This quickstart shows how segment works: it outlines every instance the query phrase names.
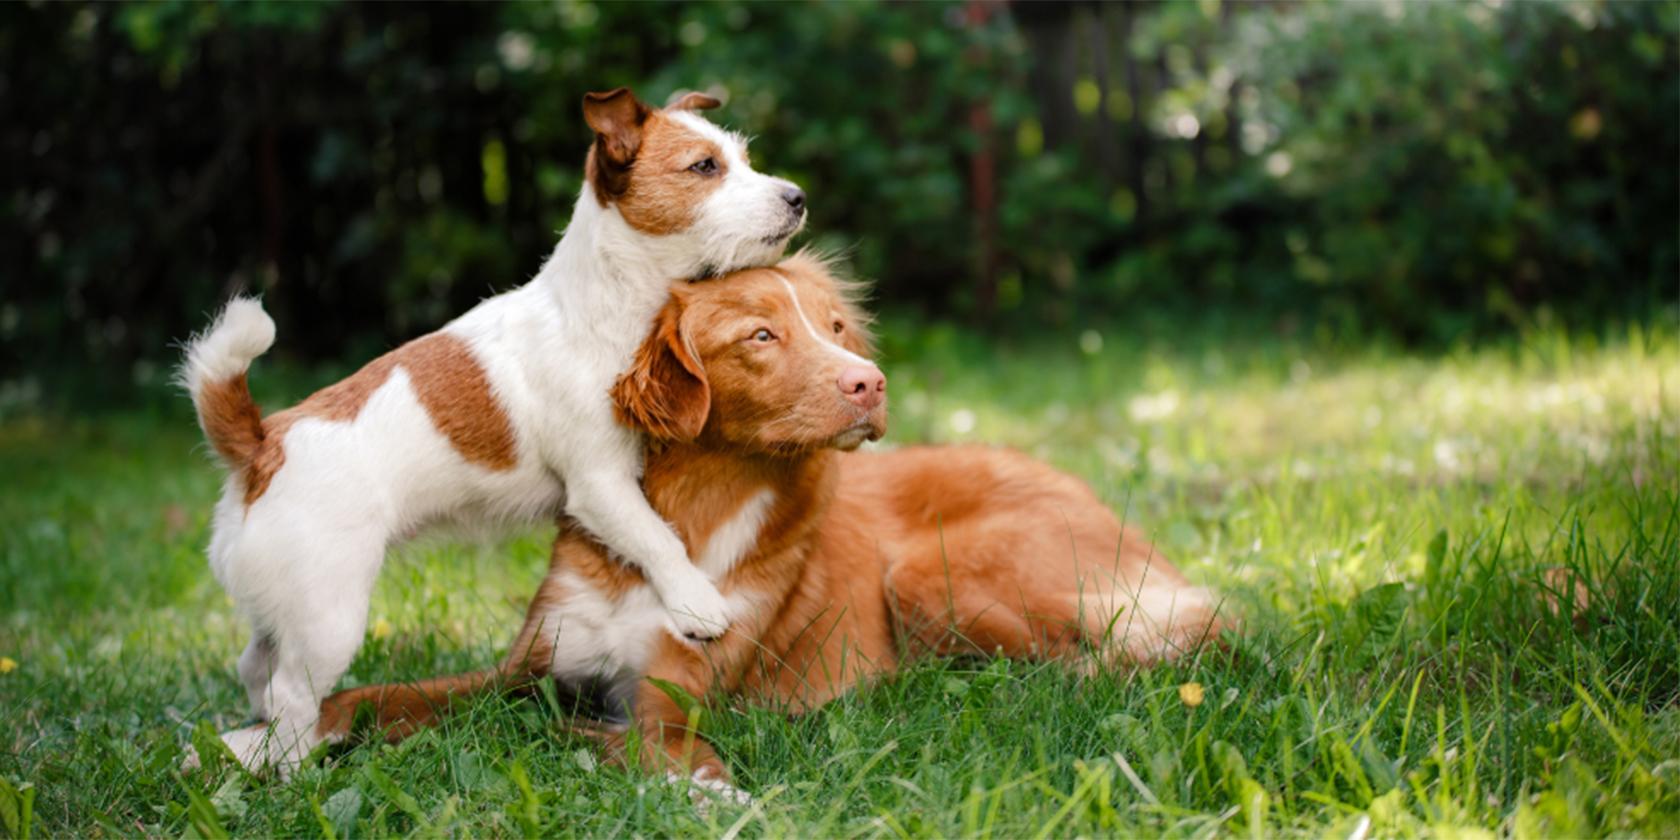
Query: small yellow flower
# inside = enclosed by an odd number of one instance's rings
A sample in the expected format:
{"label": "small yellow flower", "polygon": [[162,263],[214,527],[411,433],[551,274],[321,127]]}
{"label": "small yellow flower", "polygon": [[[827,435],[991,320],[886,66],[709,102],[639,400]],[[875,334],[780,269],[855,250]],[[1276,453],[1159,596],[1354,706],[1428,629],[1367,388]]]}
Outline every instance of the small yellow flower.
{"label": "small yellow flower", "polygon": [[392,626],[386,619],[382,618],[376,620],[370,633],[375,640],[382,640],[389,637],[392,632]]}
{"label": "small yellow flower", "polygon": [[1184,705],[1193,708],[1200,706],[1204,700],[1204,687],[1198,682],[1187,682],[1180,685],[1178,689],[1179,696]]}
{"label": "small yellow flower", "polygon": [[18,663],[13,658],[0,656],[0,674],[7,674],[17,669]]}

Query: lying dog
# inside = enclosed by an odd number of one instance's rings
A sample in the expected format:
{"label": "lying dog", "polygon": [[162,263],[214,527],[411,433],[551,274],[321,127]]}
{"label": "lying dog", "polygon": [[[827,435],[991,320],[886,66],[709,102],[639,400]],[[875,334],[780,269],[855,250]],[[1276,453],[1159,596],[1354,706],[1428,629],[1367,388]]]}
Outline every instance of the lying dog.
{"label": "lying dog", "polygon": [[692,113],[718,101],[695,93],[658,112],[621,89],[585,97],[584,116],[595,133],[584,187],[564,236],[533,282],[485,301],[438,331],[405,344],[288,410],[262,417],[246,388],[247,367],[274,342],[274,324],[254,300],[235,301],[189,349],[183,371],[206,436],[231,470],[212,522],[210,565],[254,630],[238,669],[261,725],[225,733],[222,739],[246,765],[290,767],[316,744],[317,710],[361,644],[372,585],[389,545],[436,521],[494,522],[551,517],[559,509],[631,564],[657,595],[659,619],[683,635],[704,638],[723,632],[731,609],[706,574],[690,562],[680,538],[646,501],[639,486],[643,441],[615,418],[609,392],[667,300],[670,281],[775,261],[806,218],[804,194],[791,183],[754,172],[742,141]]}
{"label": "lying dog", "polygon": [[871,362],[865,324],[844,286],[810,258],[797,256],[772,269],[749,270],[707,284],[678,286],[615,394],[623,416],[652,437],[644,486],[652,503],[676,525],[703,571],[719,583],[732,607],[730,631],[703,646],[664,631],[653,595],[638,572],[611,562],[602,546],[579,528],[562,529],[545,578],[507,660],[496,670],[411,684],[357,688],[333,696],[323,705],[323,737],[343,738],[358,705],[369,701],[394,739],[433,722],[452,697],[531,682],[544,676],[602,684],[642,736],[596,730],[612,747],[640,743],[641,760],[715,788],[728,785],[718,756],[689,729],[688,712],[654,680],[675,684],[695,698],[726,691],[803,710],[823,704],[867,677],[893,673],[908,655],[930,652],[1061,660],[1082,667],[1100,663],[1148,663],[1175,657],[1221,629],[1210,593],[1192,586],[1143,539],[1125,529],[1084,483],[1017,453],[976,447],[928,447],[881,453],[842,453],[885,433],[885,380]]}

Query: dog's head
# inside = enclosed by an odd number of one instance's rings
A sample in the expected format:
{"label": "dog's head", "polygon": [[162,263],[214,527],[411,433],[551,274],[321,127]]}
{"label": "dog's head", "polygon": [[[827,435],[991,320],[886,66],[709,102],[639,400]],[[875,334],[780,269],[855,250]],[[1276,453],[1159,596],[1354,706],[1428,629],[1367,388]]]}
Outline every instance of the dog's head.
{"label": "dog's head", "polygon": [[677,284],[631,368],[616,383],[612,393],[621,420],[660,440],[689,441],[765,453],[796,454],[822,448],[852,449],[884,435],[886,427],[885,377],[868,357],[872,351],[867,319],[853,299],[854,287],[836,278],[821,261],[801,253],[771,268],[746,270],[703,284]]}
{"label": "dog's head", "polygon": [[703,119],[695,112],[719,106],[718,100],[700,93],[688,93],[661,110],[648,107],[626,88],[585,95],[583,114],[596,136],[586,167],[587,180],[601,207],[615,209],[633,231],[660,240],[660,249],[684,254],[690,276],[714,275],[745,267],[767,265],[780,256],[791,237],[801,229],[806,218],[805,195],[794,183],[755,172],[749,163],[746,140]]}

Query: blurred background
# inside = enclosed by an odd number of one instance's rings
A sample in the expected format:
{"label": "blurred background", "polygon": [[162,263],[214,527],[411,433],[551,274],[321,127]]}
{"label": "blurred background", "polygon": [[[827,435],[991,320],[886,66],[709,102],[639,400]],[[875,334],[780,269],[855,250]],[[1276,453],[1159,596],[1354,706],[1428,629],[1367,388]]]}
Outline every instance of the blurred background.
{"label": "blurred background", "polygon": [[613,4],[568,1],[501,4],[143,3],[0,5],[0,285],[0,413],[45,403],[119,400],[164,383],[180,341],[233,292],[260,292],[282,326],[276,357],[302,365],[361,362],[532,276],[568,220],[589,135],[578,110],[582,93],[627,84],[655,104],[677,89],[707,89],[728,101],[712,118],[752,135],[758,168],[795,179],[813,196],[808,241],[846,252],[856,273],[877,280],[877,306],[901,323],[994,335],[1098,335],[1091,328],[1302,336],[1430,349],[1550,324],[1579,329],[1673,317],[1680,266],[1680,6],[1673,3],[1005,3],[1001,2]]}

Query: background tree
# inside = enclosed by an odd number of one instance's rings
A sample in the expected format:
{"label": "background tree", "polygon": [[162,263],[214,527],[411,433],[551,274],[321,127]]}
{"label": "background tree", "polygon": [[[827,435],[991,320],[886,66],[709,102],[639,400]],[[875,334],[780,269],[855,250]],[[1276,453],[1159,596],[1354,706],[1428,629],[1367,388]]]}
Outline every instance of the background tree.
{"label": "background tree", "polygon": [[169,348],[233,291],[262,292],[286,330],[282,351],[304,359],[364,358],[534,274],[569,212],[588,135],[576,108],[583,91],[630,83],[654,100],[682,87],[715,90],[730,98],[719,119],[754,135],[761,164],[802,183],[813,197],[813,239],[849,251],[858,272],[877,279],[882,306],[1028,329],[1135,317],[1139,308],[1238,312],[1259,328],[1312,329],[1430,343],[1552,319],[1647,318],[1675,298],[1680,184],[1680,8],[1672,4],[1007,4],[977,1],[927,4],[468,4],[441,6],[155,3],[0,7],[4,301],[0,306],[0,376],[15,384],[63,367],[95,370],[98,389],[159,377]]}

